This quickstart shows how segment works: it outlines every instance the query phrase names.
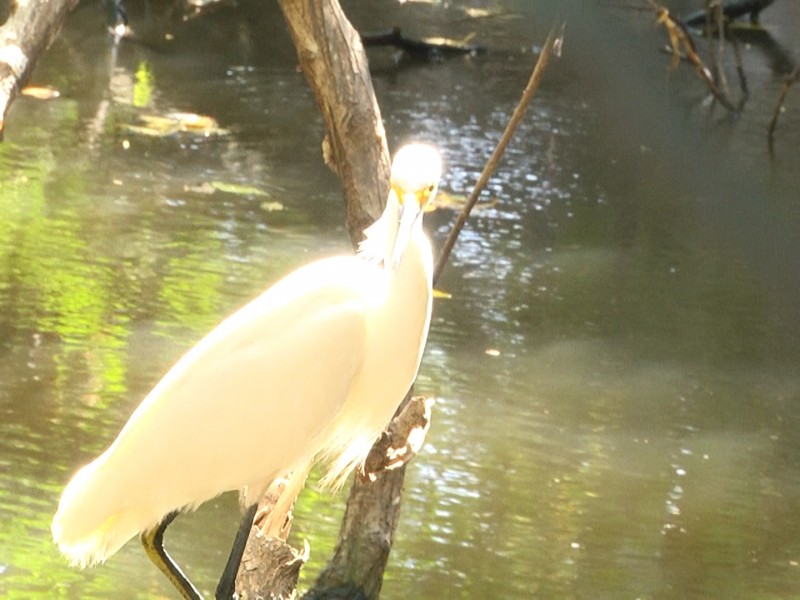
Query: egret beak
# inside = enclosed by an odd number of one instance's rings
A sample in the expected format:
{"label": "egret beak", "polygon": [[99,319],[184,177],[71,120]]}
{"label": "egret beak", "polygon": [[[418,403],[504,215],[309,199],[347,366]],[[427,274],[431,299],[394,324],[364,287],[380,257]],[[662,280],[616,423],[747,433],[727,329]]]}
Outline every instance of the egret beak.
{"label": "egret beak", "polygon": [[422,213],[419,199],[415,193],[403,193],[400,197],[400,217],[394,243],[391,254],[391,268],[397,268],[401,258],[408,244],[412,232]]}

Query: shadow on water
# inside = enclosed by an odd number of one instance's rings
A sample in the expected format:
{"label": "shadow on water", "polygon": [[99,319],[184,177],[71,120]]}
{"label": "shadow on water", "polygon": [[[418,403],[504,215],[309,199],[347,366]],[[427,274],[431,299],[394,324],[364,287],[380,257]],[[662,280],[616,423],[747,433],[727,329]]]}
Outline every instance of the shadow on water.
{"label": "shadow on water", "polygon": [[[791,99],[781,122],[774,159],[767,153],[765,131],[784,72],[792,63],[800,15],[793,3],[778,4],[761,15],[768,32],[751,34],[743,54],[752,96],[738,119],[705,105],[705,91],[688,68],[669,73],[651,17],[626,9],[560,1],[557,11],[568,21],[565,47],[485,194],[488,204],[471,218],[439,285],[454,297],[438,301],[417,390],[438,396],[431,438],[409,472],[403,518],[383,589],[386,598],[639,597],[789,597],[800,594],[800,509],[799,336],[800,178],[796,169],[800,108]],[[169,596],[170,590],[133,542],[102,567],[83,572],[69,569],[50,540],[49,523],[63,485],[75,468],[103,449],[169,365],[220,319],[288,270],[314,257],[348,249],[337,182],[320,160],[321,123],[274,5],[245,3],[215,16],[176,26],[169,44],[160,37],[158,15],[130,12],[147,44],[124,44],[112,51],[97,5],[83,5],[35,73],[34,80],[58,86],[64,96],[55,102],[16,101],[0,161],[0,596],[89,598]],[[488,55],[397,66],[391,53],[372,53],[374,80],[392,147],[413,136],[439,144],[447,164],[443,188],[455,194],[468,194],[515,105],[550,21],[550,4],[506,1],[486,17],[468,17],[474,3],[345,5],[358,28],[381,31],[399,23],[407,35],[445,35],[459,40],[475,30]],[[176,523],[167,542],[205,592],[212,590],[237,520],[235,498],[227,494]],[[301,497],[293,536],[313,545],[306,578],[318,571],[335,542],[344,494],[333,498],[310,485]],[[214,115],[225,133],[147,137],[123,129],[139,115],[173,111]],[[426,218],[435,243],[441,243],[455,215],[444,209]]]}

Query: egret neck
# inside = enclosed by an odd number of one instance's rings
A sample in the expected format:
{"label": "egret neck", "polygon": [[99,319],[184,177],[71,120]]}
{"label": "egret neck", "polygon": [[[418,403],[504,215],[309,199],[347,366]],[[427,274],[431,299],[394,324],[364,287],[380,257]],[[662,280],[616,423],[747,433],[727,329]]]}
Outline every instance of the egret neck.
{"label": "egret neck", "polygon": [[[416,378],[429,328],[432,305],[432,284],[433,262],[431,245],[423,230],[421,217],[425,206],[435,195],[440,167],[436,153],[431,173],[423,169],[417,181],[407,176],[393,179],[385,210],[380,218],[365,231],[366,239],[360,243],[358,257],[372,263],[380,271],[380,293],[370,294],[375,304],[372,310],[366,311],[367,320],[364,363],[353,381],[348,401],[337,418],[332,439],[336,440],[329,449],[334,458],[322,484],[339,485],[352,467],[363,460],[377,437],[391,419],[398,405],[397,398],[379,391],[388,389],[407,392]],[[400,153],[395,159],[394,176],[399,159],[401,166],[407,167]]]}

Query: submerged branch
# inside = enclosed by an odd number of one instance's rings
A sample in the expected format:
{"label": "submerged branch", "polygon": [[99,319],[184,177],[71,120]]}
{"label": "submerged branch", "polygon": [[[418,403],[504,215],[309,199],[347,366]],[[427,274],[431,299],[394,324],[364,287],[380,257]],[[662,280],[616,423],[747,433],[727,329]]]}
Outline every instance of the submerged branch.
{"label": "submerged branch", "polygon": [[682,22],[672,17],[669,10],[652,0],[647,0],[657,14],[657,23],[663,25],[667,31],[670,40],[670,44],[674,58],[673,67],[680,61],[682,49],[686,59],[693,65],[700,78],[706,85],[713,97],[728,110],[733,113],[739,112],[737,108],[717,84],[713,73],[704,63],[698,53],[692,37]]}
{"label": "submerged branch", "polygon": [[800,64],[798,64],[792,73],[787,77],[785,79],[778,97],[771,121],[768,130],[768,136],[771,143],[775,131],[780,113],[782,112],[784,103],[790,88],[800,80]]}

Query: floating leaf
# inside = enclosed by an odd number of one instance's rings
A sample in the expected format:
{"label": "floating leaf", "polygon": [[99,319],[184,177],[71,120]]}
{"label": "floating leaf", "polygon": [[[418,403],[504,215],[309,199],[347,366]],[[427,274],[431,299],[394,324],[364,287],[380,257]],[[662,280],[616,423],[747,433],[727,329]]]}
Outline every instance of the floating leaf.
{"label": "floating leaf", "polygon": [[[207,195],[211,195],[217,192],[221,192],[227,194],[257,196],[268,196],[267,192],[255,187],[233,183],[226,182],[218,181],[204,182],[197,184],[186,184],[183,186],[184,192]],[[278,202],[264,202],[261,206],[262,210],[272,211],[283,210],[283,205]]]}
{"label": "floating leaf", "polygon": [[20,93],[25,96],[41,100],[47,100],[60,97],[60,92],[54,88],[47,86],[42,86],[30,85],[23,88]]}
{"label": "floating leaf", "polygon": [[163,116],[146,114],[137,116],[139,123],[121,125],[121,129],[128,132],[151,137],[165,137],[180,133],[200,133],[206,136],[227,134],[226,130],[219,127],[215,119],[209,116],[182,112],[173,112]]}
{"label": "floating leaf", "polygon": [[477,32],[471,32],[463,38],[459,40],[451,38],[441,37],[429,37],[423,38],[423,42],[437,46],[443,46],[455,48],[463,48],[468,45],[470,41],[476,37]]}
{"label": "floating leaf", "polygon": [[217,190],[212,184],[207,182],[205,182],[195,185],[185,184],[183,188],[185,192],[208,195],[214,194]]}
{"label": "floating leaf", "polygon": [[263,202],[260,206],[261,209],[267,212],[281,211],[285,208],[283,204],[277,201],[272,201],[270,202]]}
{"label": "floating leaf", "polygon": [[209,116],[192,113],[178,112],[168,113],[167,117],[177,121],[181,130],[197,132],[198,131],[221,131],[216,120]]}
{"label": "floating leaf", "polygon": [[213,181],[209,184],[216,190],[226,193],[238,195],[244,195],[267,196],[267,193],[255,187],[219,181]]}
{"label": "floating leaf", "polygon": [[500,17],[513,16],[507,9],[505,9],[498,7],[467,7],[462,9],[468,17],[477,19],[482,18]]}
{"label": "floating leaf", "polygon": [[[440,190],[436,195],[432,204],[427,205],[424,211],[429,212],[441,209],[456,210],[460,210],[466,204],[468,197],[464,195],[451,194]],[[472,209],[472,213],[494,207],[499,201],[495,198],[487,201],[476,203]]]}

